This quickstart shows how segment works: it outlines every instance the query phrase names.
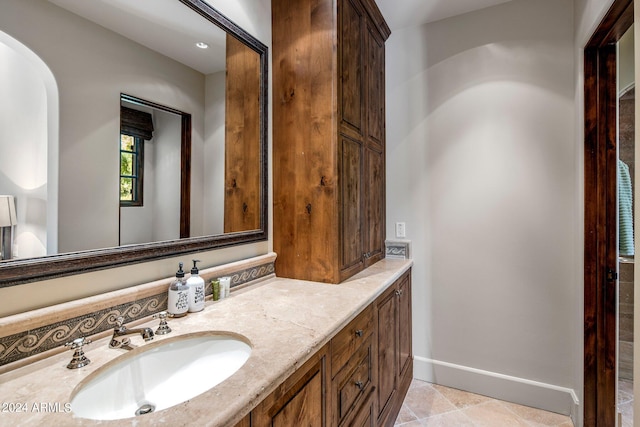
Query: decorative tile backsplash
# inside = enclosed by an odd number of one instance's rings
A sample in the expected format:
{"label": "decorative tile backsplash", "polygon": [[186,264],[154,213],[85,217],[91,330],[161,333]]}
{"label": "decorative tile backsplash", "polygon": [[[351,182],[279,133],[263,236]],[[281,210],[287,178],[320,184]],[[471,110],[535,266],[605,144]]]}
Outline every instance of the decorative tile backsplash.
{"label": "decorative tile backsplash", "polygon": [[393,258],[410,259],[410,240],[386,240],[385,243],[386,250],[384,255],[388,258]]}
{"label": "decorative tile backsplash", "polygon": [[[158,283],[155,294],[94,311],[67,319],[47,324],[45,315],[44,325],[27,330],[0,337],[0,366],[8,364],[62,346],[78,337],[94,335],[114,328],[116,324],[116,319],[120,316],[125,317],[125,323],[145,318],[166,309],[167,305],[167,285],[168,281]],[[220,267],[201,271],[201,276],[206,280],[206,296],[211,295],[212,291],[210,284],[211,279],[224,275],[231,276],[231,289],[236,288],[257,280],[262,280],[274,275],[274,265],[275,257],[264,256],[259,258],[259,262],[248,262],[246,266],[235,262],[231,270]],[[65,304],[61,304],[50,311],[49,318],[60,318],[59,312],[65,312]],[[16,330],[16,325],[10,329]],[[131,295],[136,294],[133,289]],[[15,324],[21,323],[17,319]],[[91,304],[88,298],[87,304]]]}

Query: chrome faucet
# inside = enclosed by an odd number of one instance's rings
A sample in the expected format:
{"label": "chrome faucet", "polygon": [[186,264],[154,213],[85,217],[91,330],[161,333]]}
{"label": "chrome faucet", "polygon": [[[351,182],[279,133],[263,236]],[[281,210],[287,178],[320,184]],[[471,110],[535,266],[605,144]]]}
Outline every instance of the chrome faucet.
{"label": "chrome faucet", "polygon": [[153,340],[154,334],[151,328],[141,328],[127,329],[124,325],[124,318],[121,316],[116,319],[117,324],[114,330],[112,338],[109,344],[109,348],[120,348],[130,350],[135,347],[130,343],[129,335],[140,334],[145,341]]}

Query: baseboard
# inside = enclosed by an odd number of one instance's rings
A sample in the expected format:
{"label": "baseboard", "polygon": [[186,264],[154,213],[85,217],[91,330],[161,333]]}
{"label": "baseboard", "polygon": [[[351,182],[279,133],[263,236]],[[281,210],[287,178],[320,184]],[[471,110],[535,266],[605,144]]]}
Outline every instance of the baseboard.
{"label": "baseboard", "polygon": [[578,412],[580,405],[578,397],[573,389],[526,379],[430,359],[414,356],[414,378],[491,397],[570,416],[576,422]]}

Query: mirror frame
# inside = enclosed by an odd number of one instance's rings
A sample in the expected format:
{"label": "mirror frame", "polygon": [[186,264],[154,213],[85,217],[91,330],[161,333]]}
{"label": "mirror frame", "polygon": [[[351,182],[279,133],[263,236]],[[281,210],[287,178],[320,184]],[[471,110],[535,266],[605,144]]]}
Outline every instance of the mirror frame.
{"label": "mirror frame", "polygon": [[259,146],[260,154],[260,228],[256,230],[141,244],[51,255],[35,258],[17,259],[0,262],[0,288],[50,279],[139,263],[190,253],[267,240],[268,214],[268,160],[267,153],[268,47],[202,0],[179,0],[186,6],[226,32],[237,38],[260,55],[260,97],[259,108],[260,120],[259,124],[260,130]]}

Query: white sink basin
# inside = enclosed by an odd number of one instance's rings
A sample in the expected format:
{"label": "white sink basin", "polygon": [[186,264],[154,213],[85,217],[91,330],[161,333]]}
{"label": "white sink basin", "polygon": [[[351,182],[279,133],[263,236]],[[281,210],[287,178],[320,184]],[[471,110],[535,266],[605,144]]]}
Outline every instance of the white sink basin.
{"label": "white sink basin", "polygon": [[232,375],[246,362],[251,352],[251,347],[247,339],[239,335],[216,332],[188,334],[169,339],[132,350],[128,353],[118,357],[93,373],[77,386],[71,396],[71,411],[78,417],[99,420],[112,420],[132,417],[164,409],[188,400],[212,388]]}

